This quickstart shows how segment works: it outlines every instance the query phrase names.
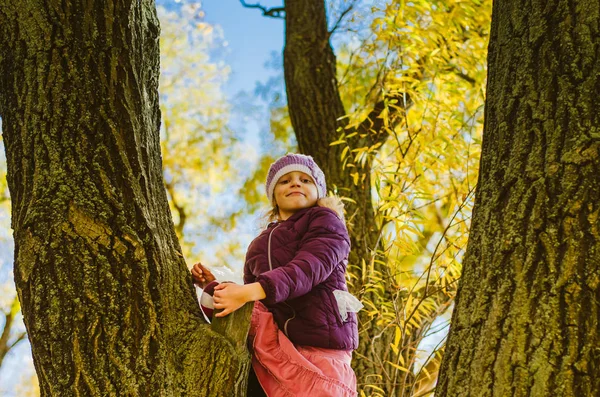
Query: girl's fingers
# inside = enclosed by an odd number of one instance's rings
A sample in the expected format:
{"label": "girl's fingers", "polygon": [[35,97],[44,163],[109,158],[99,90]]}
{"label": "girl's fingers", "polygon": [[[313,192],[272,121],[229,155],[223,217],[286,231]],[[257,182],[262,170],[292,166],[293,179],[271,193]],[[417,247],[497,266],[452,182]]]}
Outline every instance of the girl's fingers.
{"label": "girl's fingers", "polygon": [[199,262],[199,263],[194,264],[191,270],[192,276],[197,280],[202,283],[207,283],[215,280],[216,279],[212,273]]}
{"label": "girl's fingers", "polygon": [[227,309],[223,310],[223,311],[216,314],[214,315],[217,317],[223,317],[231,313],[232,312],[228,309]]}
{"label": "girl's fingers", "polygon": [[192,271],[197,272],[195,273],[202,274],[204,269],[204,268],[199,262],[192,267]]}

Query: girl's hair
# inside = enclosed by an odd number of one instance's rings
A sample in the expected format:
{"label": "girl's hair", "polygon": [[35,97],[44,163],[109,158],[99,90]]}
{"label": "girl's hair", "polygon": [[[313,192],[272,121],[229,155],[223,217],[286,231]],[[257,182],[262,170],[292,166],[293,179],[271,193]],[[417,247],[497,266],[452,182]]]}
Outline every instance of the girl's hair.
{"label": "girl's hair", "polygon": [[318,206],[328,208],[334,211],[340,219],[345,224],[344,208],[344,204],[341,198],[335,194],[331,196],[325,197],[318,199],[317,204]]}
{"label": "girl's hair", "polygon": [[269,223],[277,221],[279,218],[279,208],[277,204],[273,204],[272,208],[269,210],[265,216],[266,223],[269,224]]}

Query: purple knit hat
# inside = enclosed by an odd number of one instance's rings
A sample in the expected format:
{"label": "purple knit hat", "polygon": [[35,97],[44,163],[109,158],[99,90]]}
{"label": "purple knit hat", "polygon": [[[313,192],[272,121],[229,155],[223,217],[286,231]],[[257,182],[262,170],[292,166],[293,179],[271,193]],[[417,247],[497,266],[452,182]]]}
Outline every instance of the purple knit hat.
{"label": "purple knit hat", "polygon": [[283,175],[293,171],[299,171],[311,176],[316,185],[319,198],[325,197],[327,192],[324,173],[322,171],[315,162],[311,156],[299,154],[289,153],[271,164],[266,181],[266,192],[270,201],[273,199],[274,189],[277,182]]}

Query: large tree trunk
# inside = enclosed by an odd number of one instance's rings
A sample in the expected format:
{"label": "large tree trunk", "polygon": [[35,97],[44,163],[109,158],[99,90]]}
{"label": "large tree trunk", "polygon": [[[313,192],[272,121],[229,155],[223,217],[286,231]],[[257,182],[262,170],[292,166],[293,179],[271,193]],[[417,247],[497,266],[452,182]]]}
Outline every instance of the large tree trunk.
{"label": "large tree trunk", "polygon": [[476,202],[463,272],[437,389],[435,396],[600,396],[600,233],[599,229],[600,175],[599,147],[600,105],[598,98],[600,83],[600,4],[596,1],[578,0],[539,2],[497,0],[494,5],[488,60],[488,84],[483,146]]}
{"label": "large tree trunk", "polygon": [[216,325],[227,337],[223,337],[202,322],[191,281],[173,228],[161,173],[158,94],[159,59],[158,48],[159,26],[153,1],[74,1],[8,0],[0,2],[0,112],[3,122],[15,244],[15,279],[42,395],[129,396],[223,396],[243,395],[248,365],[245,337],[248,326],[248,309]]}
{"label": "large tree trunk", "polygon": [[[349,260],[349,264],[362,269],[362,261],[368,264],[374,259],[379,230],[375,221],[371,195],[371,168],[369,160],[360,172],[365,176],[356,185],[349,171],[343,167],[341,157],[343,145],[329,145],[338,138],[346,125],[346,112],[340,97],[336,74],[336,59],[329,40],[324,0],[287,0],[285,4],[286,20],[286,29],[284,55],[284,72],[290,118],[298,143],[300,152],[313,156],[325,173],[329,190],[337,189],[338,194],[350,198],[355,202],[345,202],[352,248]],[[393,339],[393,330],[387,331],[376,325],[364,310],[359,312],[360,332],[360,344],[353,365],[356,371],[359,384],[383,382],[368,375],[382,374],[384,368],[393,369],[381,359],[390,353],[389,344]],[[355,131],[361,133],[347,141],[353,148],[384,141],[388,135],[382,132],[382,121],[377,117],[383,109],[383,100],[375,106],[367,119]],[[370,281],[367,274],[357,280],[354,292],[374,302],[378,302],[377,294],[361,292],[364,280]],[[388,379],[379,385],[388,392],[392,389]],[[386,274],[376,262],[374,268]]]}

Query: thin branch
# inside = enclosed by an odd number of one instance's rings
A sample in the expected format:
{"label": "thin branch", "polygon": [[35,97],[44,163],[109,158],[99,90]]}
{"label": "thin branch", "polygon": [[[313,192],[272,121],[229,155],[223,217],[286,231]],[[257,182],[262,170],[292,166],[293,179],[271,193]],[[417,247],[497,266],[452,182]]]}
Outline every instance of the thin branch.
{"label": "thin branch", "polygon": [[[415,389],[414,391],[415,386],[420,382],[418,381],[423,381],[421,374],[423,372],[423,368],[430,363],[430,360],[434,357],[436,353],[441,351],[445,349],[446,337],[444,337],[434,348],[425,361],[423,365],[415,376],[415,382],[411,386],[411,395],[414,395]],[[421,392],[417,390],[418,394],[414,397],[423,397],[427,395],[435,390],[435,381],[433,387],[428,390]],[[441,363],[437,362],[438,367],[436,371],[438,374]],[[431,377],[432,373],[430,373],[428,377]]]}
{"label": "thin branch", "polygon": [[256,8],[260,9],[265,17],[277,18],[281,19],[285,19],[285,7],[276,7],[268,8],[263,6],[259,4],[247,4],[244,0],[240,0],[242,5],[247,8]]}
{"label": "thin branch", "polygon": [[[8,342],[10,335],[14,318],[14,314],[12,310],[5,314],[4,326],[0,338],[0,352],[7,350]],[[16,300],[18,297],[13,298]]]}
{"label": "thin branch", "polygon": [[345,16],[352,10],[353,10],[355,3],[356,5],[356,0],[354,0],[352,4],[341,13],[333,28],[329,31],[328,35],[330,36],[337,30]]}
{"label": "thin branch", "polygon": [[9,349],[9,350],[13,348],[27,336],[27,333],[24,331],[17,336],[17,338],[10,344]]}
{"label": "thin branch", "polygon": [[17,337],[16,341],[11,344],[9,342],[10,334],[13,329],[15,317],[18,312],[19,303],[17,295],[15,296],[11,305],[11,309],[5,314],[4,326],[0,338],[0,368],[7,353],[19,342],[25,337],[25,333]]}
{"label": "thin branch", "polygon": [[179,204],[179,202],[176,197],[175,193],[175,189],[173,183],[169,183],[165,182],[165,187],[170,196],[172,204],[178,214],[179,222],[175,225],[175,229],[178,235],[181,239],[184,235],[184,228],[187,218],[187,213],[185,207]]}
{"label": "thin branch", "polygon": [[466,81],[472,85],[474,85],[477,81],[476,79],[461,71],[458,66],[450,64],[447,68],[447,72],[453,73],[455,74],[462,79]]}

